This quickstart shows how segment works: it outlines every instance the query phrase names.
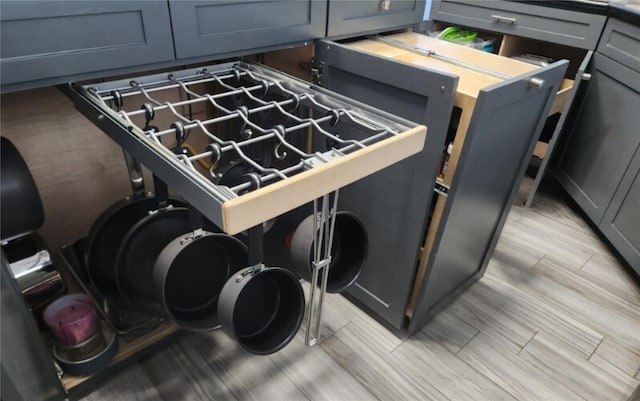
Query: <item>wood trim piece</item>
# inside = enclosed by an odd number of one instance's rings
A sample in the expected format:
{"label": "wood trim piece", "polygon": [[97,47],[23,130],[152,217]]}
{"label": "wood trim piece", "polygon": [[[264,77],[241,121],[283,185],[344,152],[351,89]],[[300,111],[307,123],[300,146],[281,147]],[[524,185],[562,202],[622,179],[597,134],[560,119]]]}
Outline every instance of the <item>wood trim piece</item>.
{"label": "wood trim piece", "polygon": [[222,206],[223,227],[224,231],[232,235],[238,233],[304,204],[371,174],[421,151],[424,146],[426,135],[426,126],[417,126],[397,135],[374,144],[326,164],[226,202]]}

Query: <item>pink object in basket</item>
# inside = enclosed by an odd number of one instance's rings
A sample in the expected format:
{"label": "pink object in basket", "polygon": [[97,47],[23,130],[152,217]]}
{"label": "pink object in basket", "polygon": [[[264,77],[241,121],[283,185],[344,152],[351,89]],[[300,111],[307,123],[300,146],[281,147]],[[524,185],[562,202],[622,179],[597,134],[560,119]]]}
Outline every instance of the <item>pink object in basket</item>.
{"label": "pink object in basket", "polygon": [[73,346],[84,342],[96,334],[100,326],[96,309],[89,296],[85,294],[70,294],[59,298],[48,306],[43,313],[43,318],[51,333],[56,342],[61,346]]}

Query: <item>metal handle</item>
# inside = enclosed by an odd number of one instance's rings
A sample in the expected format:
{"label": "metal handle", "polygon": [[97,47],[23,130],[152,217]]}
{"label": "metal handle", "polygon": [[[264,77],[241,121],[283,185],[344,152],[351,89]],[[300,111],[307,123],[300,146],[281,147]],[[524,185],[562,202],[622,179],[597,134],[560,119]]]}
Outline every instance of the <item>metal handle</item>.
{"label": "metal handle", "polygon": [[528,84],[529,87],[534,89],[539,90],[544,86],[545,82],[543,79],[537,78],[533,77],[535,78],[530,78]]}
{"label": "metal handle", "polygon": [[125,161],[128,171],[131,185],[134,196],[143,196],[145,192],[144,178],[143,176],[142,169],[140,164],[130,153],[123,149],[123,153]]}
{"label": "metal handle", "polygon": [[385,11],[389,11],[391,6],[391,1],[389,0],[384,0],[379,2],[379,9]]}
{"label": "metal handle", "polygon": [[491,15],[491,16],[494,21],[494,22],[498,22],[507,23],[512,25],[516,24],[517,20],[517,19],[512,17],[508,17],[497,15]]}
{"label": "metal handle", "polygon": [[589,73],[583,73],[581,76],[581,80],[585,81],[589,81],[591,79],[592,75]]}

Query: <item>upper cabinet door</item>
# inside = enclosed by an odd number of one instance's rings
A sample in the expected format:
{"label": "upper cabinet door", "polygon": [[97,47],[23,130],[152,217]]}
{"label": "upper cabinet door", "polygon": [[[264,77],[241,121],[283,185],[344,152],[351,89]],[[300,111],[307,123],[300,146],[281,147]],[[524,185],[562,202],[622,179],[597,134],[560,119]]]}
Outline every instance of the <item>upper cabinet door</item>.
{"label": "upper cabinet door", "polygon": [[327,32],[327,37],[345,36],[358,33],[368,33],[417,24],[422,21],[426,4],[425,0],[330,0],[329,5]]}
{"label": "upper cabinet door", "polygon": [[210,55],[236,55],[263,48],[291,43],[297,43],[324,36],[327,4],[325,0],[300,0],[296,1],[258,0],[175,1],[169,0],[177,58],[189,58]]}
{"label": "upper cabinet door", "polygon": [[11,85],[30,81],[31,85],[60,83],[68,81],[81,74],[166,61],[174,58],[168,6],[166,2],[146,1],[1,1],[0,5],[1,19],[1,80],[3,92]]}

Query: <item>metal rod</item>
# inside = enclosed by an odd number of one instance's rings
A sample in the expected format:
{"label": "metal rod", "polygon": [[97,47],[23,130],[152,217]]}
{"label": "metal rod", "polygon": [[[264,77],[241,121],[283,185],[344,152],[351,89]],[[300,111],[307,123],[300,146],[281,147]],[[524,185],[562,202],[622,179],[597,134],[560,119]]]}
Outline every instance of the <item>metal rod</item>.
{"label": "metal rod", "polygon": [[493,70],[471,63],[460,60],[455,58],[436,53],[435,51],[417,46],[405,43],[401,41],[377,35],[369,37],[369,39],[375,41],[387,44],[391,46],[403,49],[423,56],[430,57],[452,64],[467,68],[480,73],[502,79],[507,79],[512,78],[512,76],[504,73]]}
{"label": "metal rod", "polygon": [[[337,206],[339,191],[335,190],[333,197],[333,205],[330,205],[330,194],[323,195],[320,214],[318,211],[318,200],[314,199],[313,216],[313,250],[312,273],[310,293],[307,308],[307,314],[305,340],[306,346],[313,346],[319,343],[320,339],[320,331],[322,323],[322,309],[326,292],[328,278],[331,261],[331,252],[334,235]],[[322,278],[320,283],[318,282],[321,273]],[[318,284],[320,284],[320,290],[317,290]]]}

